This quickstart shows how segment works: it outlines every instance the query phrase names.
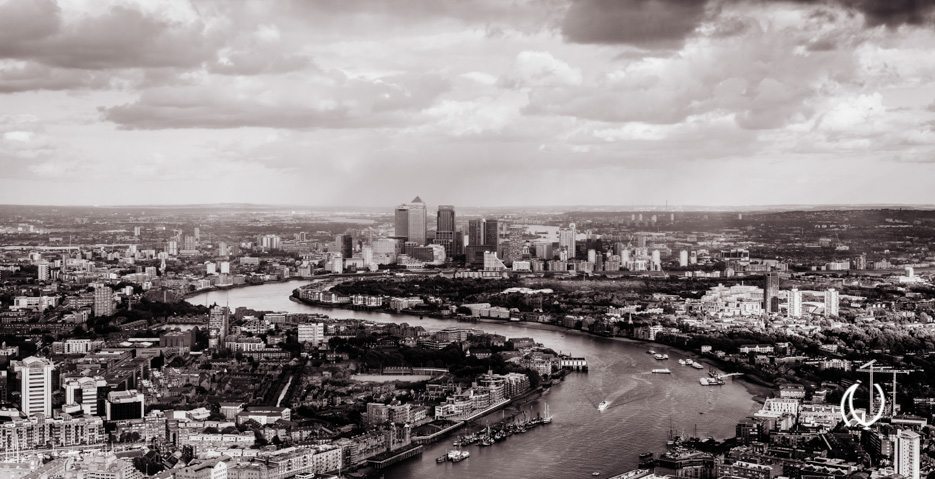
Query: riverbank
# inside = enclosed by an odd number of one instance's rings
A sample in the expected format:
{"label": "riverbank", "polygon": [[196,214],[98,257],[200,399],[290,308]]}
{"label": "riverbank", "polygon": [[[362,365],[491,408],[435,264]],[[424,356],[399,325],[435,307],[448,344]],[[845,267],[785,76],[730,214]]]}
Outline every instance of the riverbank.
{"label": "riverbank", "polygon": [[[661,346],[679,352],[685,356],[703,363],[710,367],[722,369],[728,369],[731,364],[717,358],[703,355],[697,352],[677,346],[642,339],[616,336],[606,336],[578,329],[570,328],[553,324],[524,321],[509,321],[486,318],[479,318],[473,317],[468,320],[463,320],[458,316],[424,313],[423,316],[439,320],[462,324],[506,324],[533,330],[544,330],[562,333],[599,338],[633,344],[643,344],[655,347]],[[766,379],[746,372],[743,376],[732,379],[740,384],[761,404],[777,386]],[[399,316],[412,317],[419,313],[388,310],[380,308],[351,308],[343,304],[320,303],[309,301],[290,295],[289,300],[314,307],[322,307],[347,311],[361,311],[386,314],[392,316]],[[417,321],[410,325],[419,325]]]}

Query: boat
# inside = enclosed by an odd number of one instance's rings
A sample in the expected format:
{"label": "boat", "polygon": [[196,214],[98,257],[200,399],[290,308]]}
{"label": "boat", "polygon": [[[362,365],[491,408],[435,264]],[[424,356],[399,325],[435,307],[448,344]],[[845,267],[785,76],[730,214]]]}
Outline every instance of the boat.
{"label": "boat", "polygon": [[448,451],[447,455],[447,459],[455,463],[462,461],[470,456],[470,452],[458,449]]}
{"label": "boat", "polygon": [[442,463],[447,461],[448,460],[448,456],[447,455],[443,455],[436,458],[436,463]]}
{"label": "boat", "polygon": [[691,366],[696,369],[704,369],[704,366],[698,362],[692,361]]}
{"label": "boat", "polygon": [[701,377],[700,380],[700,384],[704,386],[720,386],[725,384],[725,382],[719,378],[707,377]]}
{"label": "boat", "polygon": [[651,349],[646,352],[651,355],[655,355],[656,354],[654,350]]}
{"label": "boat", "polygon": [[597,408],[599,411],[603,411],[607,409],[609,405],[609,402],[605,400],[604,399],[597,407]]}
{"label": "boat", "polygon": [[545,403],[543,414],[540,420],[541,424],[548,424],[552,422],[552,417],[548,403]]}
{"label": "boat", "polygon": [[658,354],[658,353],[654,355],[654,358],[657,360],[666,360],[668,359],[668,355],[666,354]]}
{"label": "boat", "polygon": [[685,359],[679,359],[678,361],[680,365],[686,365],[688,364]]}
{"label": "boat", "polygon": [[671,370],[667,368],[663,368],[661,369],[653,369],[652,372],[654,374],[671,374]]}
{"label": "boat", "polygon": [[594,472],[592,472],[592,476],[600,476],[601,473],[596,471]]}

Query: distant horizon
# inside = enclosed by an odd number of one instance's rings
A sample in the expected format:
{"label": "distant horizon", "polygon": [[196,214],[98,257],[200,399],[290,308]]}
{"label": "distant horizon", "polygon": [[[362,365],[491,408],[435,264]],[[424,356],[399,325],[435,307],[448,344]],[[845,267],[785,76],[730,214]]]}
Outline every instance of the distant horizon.
{"label": "distant horizon", "polygon": [[[456,210],[461,209],[477,210],[544,209],[576,211],[596,210],[609,212],[646,211],[665,213],[692,212],[747,212],[770,211],[823,210],[879,210],[896,209],[935,210],[935,204],[874,203],[860,204],[768,204],[746,205],[696,205],[612,204],[580,204],[560,205],[556,204],[528,205],[501,205],[493,206],[453,204],[449,202],[434,202],[426,201],[429,210],[434,210],[440,205],[453,205]],[[351,210],[356,209],[385,211],[389,215],[393,208],[403,202],[386,205],[328,205],[260,203],[236,203],[218,202],[216,203],[175,203],[153,204],[63,204],[21,203],[0,203],[0,208],[9,208],[13,207],[115,209],[144,208],[188,209],[193,208],[247,208],[270,209],[288,208],[293,209]]]}

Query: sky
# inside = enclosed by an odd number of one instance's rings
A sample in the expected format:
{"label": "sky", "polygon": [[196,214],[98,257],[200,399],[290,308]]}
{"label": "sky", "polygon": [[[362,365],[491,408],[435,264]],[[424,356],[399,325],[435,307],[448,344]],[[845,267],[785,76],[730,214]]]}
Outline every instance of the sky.
{"label": "sky", "polygon": [[86,205],[233,203],[371,206],[399,204],[419,194],[427,203],[473,206],[614,205],[935,204],[935,2],[928,0],[301,0],[288,1],[0,0],[0,203]]}

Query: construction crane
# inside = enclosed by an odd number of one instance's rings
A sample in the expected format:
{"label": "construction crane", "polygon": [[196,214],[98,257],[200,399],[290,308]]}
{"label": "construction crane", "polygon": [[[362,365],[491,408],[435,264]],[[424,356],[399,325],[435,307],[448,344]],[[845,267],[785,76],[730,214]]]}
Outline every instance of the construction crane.
{"label": "construction crane", "polygon": [[889,366],[880,366],[874,367],[876,360],[871,360],[857,369],[858,372],[864,372],[869,373],[869,396],[868,415],[873,415],[873,410],[874,396],[873,375],[875,371],[883,374],[893,373],[892,386],[891,415],[895,416],[896,412],[896,386],[898,374],[909,374],[918,371],[914,369],[899,369]]}

